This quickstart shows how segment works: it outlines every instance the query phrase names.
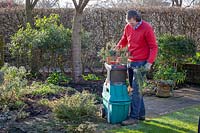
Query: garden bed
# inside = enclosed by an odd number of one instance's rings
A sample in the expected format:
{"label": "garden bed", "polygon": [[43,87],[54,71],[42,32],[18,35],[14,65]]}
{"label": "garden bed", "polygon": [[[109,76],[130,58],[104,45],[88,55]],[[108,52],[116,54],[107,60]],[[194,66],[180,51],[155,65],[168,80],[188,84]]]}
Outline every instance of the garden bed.
{"label": "garden bed", "polygon": [[186,80],[188,83],[199,84],[200,84],[200,64],[184,64],[183,68],[186,70]]}

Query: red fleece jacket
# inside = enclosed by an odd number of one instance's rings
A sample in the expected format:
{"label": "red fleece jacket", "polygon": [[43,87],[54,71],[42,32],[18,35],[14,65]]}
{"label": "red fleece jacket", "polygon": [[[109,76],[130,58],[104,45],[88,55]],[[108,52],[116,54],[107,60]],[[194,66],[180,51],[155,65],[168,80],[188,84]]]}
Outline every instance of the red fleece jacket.
{"label": "red fleece jacket", "polygon": [[156,42],[156,38],[153,29],[150,24],[143,20],[141,25],[136,29],[135,29],[129,24],[128,24],[125,26],[123,35],[121,39],[117,45],[117,47],[121,49],[122,48],[127,46],[128,43],[129,58],[128,60],[132,62],[141,61],[146,61],[150,63],[152,63],[155,61],[157,54],[158,50],[158,46]]}

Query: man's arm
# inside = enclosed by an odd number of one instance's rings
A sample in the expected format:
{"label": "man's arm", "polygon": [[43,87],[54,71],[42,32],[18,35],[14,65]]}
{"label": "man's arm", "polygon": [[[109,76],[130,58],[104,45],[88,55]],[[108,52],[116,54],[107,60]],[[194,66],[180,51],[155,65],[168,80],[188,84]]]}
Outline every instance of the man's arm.
{"label": "man's arm", "polygon": [[116,46],[117,47],[114,49],[120,50],[118,49],[124,48],[127,44],[128,42],[126,32],[126,28],[125,26],[123,34],[120,40]]}
{"label": "man's arm", "polygon": [[149,28],[146,33],[145,36],[147,43],[150,49],[149,58],[147,59],[147,63],[148,63],[152,64],[155,60],[157,55],[158,50],[158,46],[156,42],[156,37],[152,28]]}

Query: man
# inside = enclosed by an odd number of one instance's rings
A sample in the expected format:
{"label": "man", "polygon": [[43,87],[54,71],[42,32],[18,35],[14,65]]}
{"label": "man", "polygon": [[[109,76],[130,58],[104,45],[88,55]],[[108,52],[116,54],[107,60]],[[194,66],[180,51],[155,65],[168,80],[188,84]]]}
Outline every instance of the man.
{"label": "man", "polygon": [[122,122],[122,125],[138,124],[138,120],[145,120],[145,108],[143,100],[143,96],[139,93],[139,89],[138,85],[134,76],[133,68],[145,67],[148,72],[151,68],[152,63],[154,62],[157,55],[158,47],[156,42],[156,38],[153,30],[150,24],[143,20],[141,18],[137,11],[133,10],[129,10],[126,17],[127,25],[125,26],[123,35],[121,39],[114,49],[117,50],[117,51],[127,46],[128,44],[128,51],[129,55],[128,62],[128,69],[129,81],[130,85],[133,89],[132,88],[131,99],[131,110],[129,119],[126,120]]}

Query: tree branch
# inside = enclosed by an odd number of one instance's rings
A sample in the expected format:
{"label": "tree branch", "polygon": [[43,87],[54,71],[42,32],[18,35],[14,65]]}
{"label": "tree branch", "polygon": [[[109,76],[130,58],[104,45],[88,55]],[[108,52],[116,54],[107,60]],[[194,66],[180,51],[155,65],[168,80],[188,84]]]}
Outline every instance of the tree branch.
{"label": "tree branch", "polygon": [[190,4],[184,8],[190,7],[195,1],[196,0],[192,0]]}
{"label": "tree branch", "polygon": [[84,8],[85,8],[89,1],[90,0],[84,0],[81,6],[80,7],[80,11],[82,12]]}
{"label": "tree branch", "polygon": [[31,4],[32,8],[34,8],[39,0],[33,0],[35,1]]}
{"label": "tree branch", "polygon": [[74,5],[77,10],[78,8],[78,6],[76,0],[72,0]]}
{"label": "tree branch", "polygon": [[50,2],[50,6],[53,7],[60,1],[58,0],[54,0],[51,4]]}
{"label": "tree branch", "polygon": [[173,3],[176,1],[172,0],[172,6],[176,5]]}
{"label": "tree branch", "polygon": [[83,0],[79,0],[79,5],[78,3],[79,6],[82,5]]}
{"label": "tree branch", "polygon": [[179,6],[181,7],[182,5],[182,0],[180,0]]}
{"label": "tree branch", "polygon": [[31,4],[30,1],[31,0],[26,0],[25,3],[26,8],[29,8]]}
{"label": "tree branch", "polygon": [[179,4],[178,0],[174,0],[175,4],[175,6],[178,6]]}

